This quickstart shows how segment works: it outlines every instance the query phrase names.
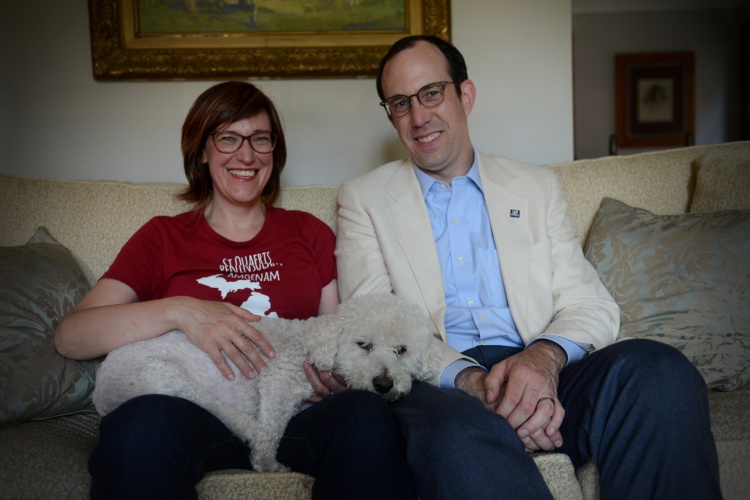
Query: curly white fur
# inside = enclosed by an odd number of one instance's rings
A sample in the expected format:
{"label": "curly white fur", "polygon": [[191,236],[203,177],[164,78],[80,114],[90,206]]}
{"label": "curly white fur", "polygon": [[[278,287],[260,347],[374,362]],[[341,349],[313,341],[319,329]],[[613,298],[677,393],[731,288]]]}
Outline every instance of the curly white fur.
{"label": "curly white fur", "polygon": [[93,401],[99,414],[106,415],[128,399],[147,394],[161,394],[181,397],[197,403],[221,419],[234,433],[248,442],[255,471],[278,471],[286,469],[275,460],[277,447],[287,423],[313,392],[302,367],[303,361],[309,360],[322,370],[338,369],[351,388],[381,393],[388,400],[397,399],[410,391],[413,380],[430,380],[439,370],[440,352],[421,311],[418,307],[392,295],[358,296],[339,306],[337,313],[303,321],[265,318],[252,325],[262,332],[277,352],[276,358],[268,361],[268,369],[254,379],[239,376],[232,382],[224,378],[208,355],[188,340],[182,332],[176,330],[147,341],[137,342],[111,351],[97,372]]}

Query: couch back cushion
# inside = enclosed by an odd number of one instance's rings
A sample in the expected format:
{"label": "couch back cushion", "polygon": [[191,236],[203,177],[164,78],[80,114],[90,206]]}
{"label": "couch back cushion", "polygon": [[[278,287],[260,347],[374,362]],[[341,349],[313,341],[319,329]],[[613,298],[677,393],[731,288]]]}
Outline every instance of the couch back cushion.
{"label": "couch back cushion", "polygon": [[[24,178],[0,173],[0,200],[3,200],[0,215],[0,247],[25,244],[39,226],[44,226],[63,245],[70,250],[92,286],[106,270],[129,237],[154,215],[172,215],[188,210],[189,206],[177,200],[174,195],[185,186],[175,183],[131,183],[104,181],[77,181]],[[314,214],[335,229],[335,205],[336,187],[285,187],[277,205],[285,208],[305,210]]]}
{"label": "couch back cushion", "polygon": [[694,153],[691,149],[672,150],[667,153],[650,153],[628,156],[616,156],[592,160],[582,160],[550,166],[559,174],[575,231],[583,244],[602,199],[607,197],[619,200],[632,206],[643,208],[658,214],[672,214],[685,212],[689,201],[689,180],[691,176],[691,163]]}
{"label": "couch back cushion", "polygon": [[[698,167],[703,164],[722,165],[727,162],[733,165],[750,157],[750,141],[699,146],[623,156],[616,156],[550,165],[559,175],[568,204],[575,231],[583,243],[602,199],[609,197],[656,214],[678,214],[686,212],[691,202]],[[736,206],[723,208],[744,208],[741,203]],[[704,189],[709,189],[710,179]]]}
{"label": "couch back cushion", "polygon": [[104,181],[75,181],[40,179],[31,179],[2,175],[0,179],[0,199],[4,200],[0,237],[0,245],[17,245],[26,242],[40,225],[46,227],[57,240],[71,251],[83,270],[89,283],[93,284],[103,274],[126,241],[135,231],[153,216],[159,214],[175,214],[186,209],[185,205],[175,200],[173,194],[183,187],[178,184],[134,184]]}
{"label": "couch back cushion", "polygon": [[750,207],[750,151],[746,149],[736,148],[700,158],[695,162],[695,169],[696,184],[689,210],[691,212],[709,212],[713,211],[746,208]]}

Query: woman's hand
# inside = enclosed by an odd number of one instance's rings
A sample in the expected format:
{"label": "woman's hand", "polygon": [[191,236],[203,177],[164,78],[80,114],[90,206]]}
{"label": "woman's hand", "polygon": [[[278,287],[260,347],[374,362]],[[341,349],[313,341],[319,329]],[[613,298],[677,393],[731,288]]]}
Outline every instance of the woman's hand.
{"label": "woman's hand", "polygon": [[231,381],[235,377],[231,363],[249,379],[268,366],[260,354],[268,358],[276,357],[272,347],[260,332],[248,323],[258,321],[258,316],[229,303],[208,301],[182,296],[139,302],[137,294],[127,285],[117,280],[102,279],[92,289],[60,322],[55,333],[55,345],[61,355],[74,359],[91,359],[102,356],[117,348],[134,342],[150,339],[175,329],[181,329],[191,341],[209,355],[225,377]]}
{"label": "woman's hand", "polygon": [[315,394],[308,399],[311,403],[316,403],[333,393],[347,390],[346,384],[342,376],[335,371],[318,371],[314,365],[307,361],[302,365]]}
{"label": "woman's hand", "polygon": [[191,341],[209,355],[227,380],[234,380],[235,374],[231,367],[232,363],[246,378],[253,378],[268,366],[260,353],[269,359],[275,357],[275,351],[263,334],[249,324],[258,321],[259,317],[241,308],[225,302],[214,302],[182,297],[180,302],[178,323],[180,328]]}

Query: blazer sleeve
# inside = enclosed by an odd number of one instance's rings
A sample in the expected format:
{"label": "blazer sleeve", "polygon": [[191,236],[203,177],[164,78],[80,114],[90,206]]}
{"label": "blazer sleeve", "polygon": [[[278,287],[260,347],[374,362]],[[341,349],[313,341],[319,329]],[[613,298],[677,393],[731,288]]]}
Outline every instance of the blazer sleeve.
{"label": "blazer sleeve", "polygon": [[594,268],[584,257],[580,242],[573,229],[559,179],[554,171],[549,171],[549,202],[547,206],[547,230],[550,246],[552,316],[543,333],[559,335],[575,342],[589,352],[601,348],[614,342],[619,328],[620,312],[618,306],[602,283]]}
{"label": "blazer sleeve", "polygon": [[337,202],[338,206],[337,223],[336,258],[338,270],[338,280],[339,294],[342,302],[356,295],[387,293],[392,293],[393,289],[386,264],[380,246],[373,222],[362,203],[366,199],[365,192],[359,192],[363,189],[367,189],[367,184],[349,181],[342,184],[338,192]]}

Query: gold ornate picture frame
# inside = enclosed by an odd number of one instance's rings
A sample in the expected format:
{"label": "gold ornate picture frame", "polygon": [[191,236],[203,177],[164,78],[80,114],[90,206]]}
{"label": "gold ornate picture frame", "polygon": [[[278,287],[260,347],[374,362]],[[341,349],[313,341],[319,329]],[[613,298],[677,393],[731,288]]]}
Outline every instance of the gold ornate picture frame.
{"label": "gold ornate picture frame", "polygon": [[[89,10],[93,73],[96,80],[168,80],[246,78],[323,78],[370,77],[376,74],[380,60],[393,42],[405,36],[420,34],[435,35],[450,41],[450,0],[404,0],[404,29],[380,30],[355,29],[336,31],[271,31],[164,33],[145,33],[140,30],[138,12],[139,0],[89,0]],[[238,3],[247,9],[247,0],[191,0],[184,4],[233,6]],[[356,7],[360,2],[335,0],[331,4],[346,3]],[[264,0],[249,0],[253,8]],[[161,0],[140,0],[140,2],[152,2]]]}

